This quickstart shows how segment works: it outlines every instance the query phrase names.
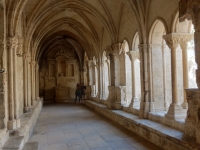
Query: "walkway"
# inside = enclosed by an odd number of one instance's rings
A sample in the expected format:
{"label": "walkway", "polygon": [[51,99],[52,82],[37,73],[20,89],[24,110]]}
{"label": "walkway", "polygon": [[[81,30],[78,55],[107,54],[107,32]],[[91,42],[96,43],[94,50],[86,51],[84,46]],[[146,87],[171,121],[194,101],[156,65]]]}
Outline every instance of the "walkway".
{"label": "walkway", "polygon": [[160,150],[162,149],[141,138],[111,121],[95,113],[90,110],[85,106],[80,104],[64,104],[49,104],[44,106],[38,119],[32,135],[29,141],[38,141],[40,146],[40,150]]}

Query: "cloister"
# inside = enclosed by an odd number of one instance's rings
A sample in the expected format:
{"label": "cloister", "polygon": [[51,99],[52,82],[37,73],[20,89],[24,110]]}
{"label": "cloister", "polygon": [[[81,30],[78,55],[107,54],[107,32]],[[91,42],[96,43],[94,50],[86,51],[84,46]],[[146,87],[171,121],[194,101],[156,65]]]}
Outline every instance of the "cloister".
{"label": "cloister", "polygon": [[[199,37],[200,23],[200,0],[194,0],[70,0],[0,0],[0,108],[0,146],[2,150],[12,149],[21,150],[27,144],[33,132],[38,117],[45,104],[64,105],[74,103],[77,82],[86,85],[84,106],[100,114],[163,149],[179,150],[200,149],[200,130],[199,126],[200,94],[199,88],[200,84],[200,55],[199,51],[200,47]],[[162,129],[157,127],[162,125]]]}

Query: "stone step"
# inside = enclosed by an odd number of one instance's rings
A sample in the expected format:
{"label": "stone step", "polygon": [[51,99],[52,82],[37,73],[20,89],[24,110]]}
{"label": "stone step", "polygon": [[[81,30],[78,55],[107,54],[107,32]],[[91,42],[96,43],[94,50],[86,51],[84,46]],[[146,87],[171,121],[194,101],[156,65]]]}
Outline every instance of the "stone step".
{"label": "stone step", "polygon": [[2,150],[22,150],[22,149],[24,145],[24,136],[18,136],[14,137],[10,137],[3,147]]}
{"label": "stone step", "polygon": [[24,147],[23,150],[39,150],[39,142],[27,142]]}

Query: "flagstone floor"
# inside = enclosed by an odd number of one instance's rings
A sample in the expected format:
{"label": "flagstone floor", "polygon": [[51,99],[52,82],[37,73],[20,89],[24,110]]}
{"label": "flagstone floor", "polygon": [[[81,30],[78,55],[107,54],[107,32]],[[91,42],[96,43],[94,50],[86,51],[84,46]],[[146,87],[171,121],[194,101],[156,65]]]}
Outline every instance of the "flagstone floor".
{"label": "flagstone floor", "polygon": [[29,141],[39,141],[39,150],[162,150],[162,149],[142,138],[111,121],[96,113],[89,109],[83,104],[77,104],[62,103],[58,104],[45,104],[40,114],[36,124],[32,135]]}

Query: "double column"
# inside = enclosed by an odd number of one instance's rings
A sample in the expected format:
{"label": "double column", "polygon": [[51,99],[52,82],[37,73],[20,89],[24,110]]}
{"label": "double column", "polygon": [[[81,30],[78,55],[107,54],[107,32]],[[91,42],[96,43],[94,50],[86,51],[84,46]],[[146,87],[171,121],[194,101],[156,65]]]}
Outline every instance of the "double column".
{"label": "double column", "polygon": [[177,56],[177,48],[180,40],[180,36],[178,36],[175,34],[169,34],[162,37],[165,39],[166,43],[171,50],[171,69],[172,87],[172,103],[171,103],[167,113],[166,116],[166,118],[173,119],[177,118],[181,118],[185,117],[185,112],[181,106],[178,101],[178,79]]}
{"label": "double column", "polygon": [[139,85],[136,85],[136,79],[137,81],[136,76],[135,62],[138,58],[138,61],[140,56],[139,51],[130,51],[126,53],[129,55],[131,61],[132,77],[132,99],[130,104],[129,107],[138,108],[140,107],[140,101],[139,96],[137,92],[137,86]]}

